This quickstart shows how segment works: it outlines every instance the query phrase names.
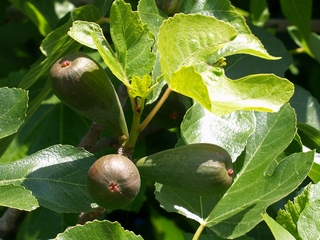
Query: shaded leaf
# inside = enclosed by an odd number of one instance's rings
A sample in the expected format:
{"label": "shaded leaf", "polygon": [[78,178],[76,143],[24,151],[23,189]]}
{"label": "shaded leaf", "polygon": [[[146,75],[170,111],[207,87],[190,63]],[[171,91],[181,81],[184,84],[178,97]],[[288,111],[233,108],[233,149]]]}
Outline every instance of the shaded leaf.
{"label": "shaded leaf", "polygon": [[0,185],[8,185],[13,184],[17,186],[23,186],[33,194],[37,199],[40,205],[57,212],[78,212],[92,210],[91,205],[92,201],[87,190],[86,182],[87,180],[87,173],[91,165],[96,159],[93,155],[84,150],[79,149],[71,146],[55,145],[29,156],[19,161],[11,163],[0,165],[0,177],[1,175]]}
{"label": "shaded leaf", "polygon": [[39,207],[37,199],[32,195],[31,191],[27,190],[23,187],[22,186],[8,185],[0,185],[0,205],[25,211],[31,211]]}
{"label": "shaded leaf", "polygon": [[83,117],[75,113],[72,109],[61,103],[59,101],[55,96],[53,96],[42,103],[35,113],[34,113],[19,132],[1,159],[0,162],[12,162],[25,157],[35,152],[55,144],[67,144],[75,146],[79,144],[80,140],[87,132],[90,127],[90,121]]}
{"label": "shaded leaf", "polygon": [[266,0],[252,0],[250,3],[250,22],[256,26],[261,27],[266,23],[269,18],[270,15],[268,7]]}
{"label": "shaded leaf", "polygon": [[282,11],[284,15],[291,23],[293,25],[297,27],[301,33],[304,40],[305,43],[309,40],[311,31],[310,29],[310,25],[312,10],[312,0],[301,1],[297,0],[280,0],[281,8]]}
{"label": "shaded leaf", "polygon": [[21,89],[11,88],[4,87],[6,88],[0,88],[0,100],[1,104],[0,111],[0,139],[16,133],[21,126],[24,122],[26,117],[26,113],[28,105],[28,92]]}
{"label": "shaded leaf", "polygon": [[68,227],[77,224],[78,218],[78,214],[74,213],[75,214],[70,214],[60,213],[54,212],[42,207],[41,207],[27,214],[24,218],[19,228],[15,240],[23,240],[46,239],[53,239],[57,234],[62,232]]}
{"label": "shaded leaf", "polygon": [[262,214],[262,216],[264,220],[267,224],[271,230],[276,240],[282,240],[284,239],[289,240],[293,240],[297,239],[295,238],[284,228],[280,225],[272,218],[266,214]]}
{"label": "shaded leaf", "polygon": [[301,123],[304,123],[320,131],[320,105],[317,99],[311,95],[311,93],[301,87],[296,85],[295,88],[295,92],[290,101],[291,106],[295,109],[297,116],[297,121]]}
{"label": "shaded leaf", "polygon": [[138,239],[144,239],[140,236],[136,236],[132,231],[124,230],[122,226],[117,222],[101,221],[94,220],[93,222],[88,222],[84,225],[79,225],[72,227],[68,228],[65,232],[58,235],[55,239],[59,240],[76,239],[89,239],[93,240],[108,239],[120,240],[127,239],[125,240]]}
{"label": "shaded leaf", "polygon": [[184,141],[189,144],[202,142],[215,144],[224,148],[228,151],[233,161],[234,162],[244,149],[247,142],[247,138],[254,132],[255,124],[255,117],[253,112],[247,111],[237,111],[227,115],[221,116],[217,116],[206,110],[199,103],[195,103],[187,112],[181,125],[181,134]]}
{"label": "shaded leaf", "polygon": [[206,218],[222,196],[201,196],[186,192],[176,188],[158,183],[155,184],[156,188],[155,193],[156,198],[160,203],[161,207],[163,207],[166,211],[171,212],[175,212],[180,214],[186,217],[194,220],[201,224],[205,224],[205,220]]}

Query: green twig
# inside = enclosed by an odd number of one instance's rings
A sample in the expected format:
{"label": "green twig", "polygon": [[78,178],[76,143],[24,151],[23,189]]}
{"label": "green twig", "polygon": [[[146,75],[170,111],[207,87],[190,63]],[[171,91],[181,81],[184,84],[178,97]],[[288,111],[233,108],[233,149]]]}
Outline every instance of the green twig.
{"label": "green twig", "polygon": [[200,225],[194,235],[192,239],[193,240],[198,240],[201,234],[205,227],[205,225],[201,224]]}
{"label": "green twig", "polygon": [[145,129],[145,128],[149,123],[161,107],[168,97],[172,91],[173,90],[169,87],[168,87],[160,99],[152,110],[149,114],[144,120],[141,125],[141,130]]}

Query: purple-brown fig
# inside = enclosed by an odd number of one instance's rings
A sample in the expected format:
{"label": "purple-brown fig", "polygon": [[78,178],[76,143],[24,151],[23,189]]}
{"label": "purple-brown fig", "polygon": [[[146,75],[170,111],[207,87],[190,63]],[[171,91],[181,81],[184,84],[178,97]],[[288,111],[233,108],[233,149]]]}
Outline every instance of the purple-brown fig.
{"label": "purple-brown fig", "polygon": [[124,136],[128,137],[128,131],[124,116],[123,111],[114,87],[103,68],[95,61],[90,57],[81,53],[77,53],[59,59],[52,67],[50,71],[52,89],[55,94],[61,101],[80,114],[103,126],[112,133],[115,137],[119,139]]}
{"label": "purple-brown fig", "polygon": [[130,204],[134,200],[140,189],[140,184],[141,184],[139,172],[134,163],[125,156],[117,154],[110,154],[100,158],[89,168],[87,183],[88,190],[93,200],[99,205],[107,209],[113,210],[122,208]]}

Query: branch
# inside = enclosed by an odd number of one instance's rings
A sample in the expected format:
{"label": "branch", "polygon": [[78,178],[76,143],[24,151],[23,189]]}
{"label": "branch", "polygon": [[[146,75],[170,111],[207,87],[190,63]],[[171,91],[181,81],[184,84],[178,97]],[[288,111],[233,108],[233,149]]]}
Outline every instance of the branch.
{"label": "branch", "polygon": [[22,221],[27,212],[21,210],[10,208],[9,207],[0,219],[0,237],[1,239],[10,233],[12,233],[19,225]]}

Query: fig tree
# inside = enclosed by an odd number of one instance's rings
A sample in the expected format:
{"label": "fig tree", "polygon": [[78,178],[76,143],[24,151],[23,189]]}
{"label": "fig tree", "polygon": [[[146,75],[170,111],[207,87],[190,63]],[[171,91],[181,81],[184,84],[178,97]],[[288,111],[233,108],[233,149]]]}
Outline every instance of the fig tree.
{"label": "fig tree", "polygon": [[87,184],[88,190],[93,200],[102,207],[113,210],[122,208],[128,205],[134,200],[140,189],[140,178],[139,171],[131,160],[124,156],[117,154],[111,154],[99,158],[90,168],[88,173]]}
{"label": "fig tree", "polygon": [[111,132],[115,137],[123,139],[123,136],[128,137],[128,132],[127,127],[122,109],[117,95],[113,85],[102,67],[90,57],[81,53],[77,53],[59,59],[52,67],[50,71],[52,89],[55,94],[61,101],[80,114],[103,126]]}
{"label": "fig tree", "polygon": [[140,159],[135,162],[141,176],[151,180],[157,182],[180,189],[187,192],[204,196],[217,195],[224,193],[229,188],[233,181],[233,167],[231,158],[228,152],[221,147],[213,144],[201,143],[197,143],[162,151]]}

